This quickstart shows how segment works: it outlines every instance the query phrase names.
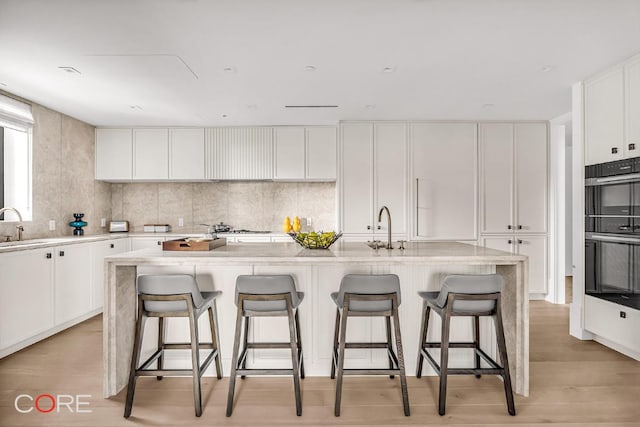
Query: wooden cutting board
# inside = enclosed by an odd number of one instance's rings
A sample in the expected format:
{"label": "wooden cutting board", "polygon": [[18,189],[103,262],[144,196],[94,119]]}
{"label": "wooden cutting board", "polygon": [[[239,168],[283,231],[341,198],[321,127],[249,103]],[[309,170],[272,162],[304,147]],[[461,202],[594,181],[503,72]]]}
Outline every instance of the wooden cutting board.
{"label": "wooden cutting board", "polygon": [[162,243],[163,251],[209,251],[215,248],[226,245],[226,238],[206,239],[199,239],[187,238],[185,239],[179,239],[166,241]]}

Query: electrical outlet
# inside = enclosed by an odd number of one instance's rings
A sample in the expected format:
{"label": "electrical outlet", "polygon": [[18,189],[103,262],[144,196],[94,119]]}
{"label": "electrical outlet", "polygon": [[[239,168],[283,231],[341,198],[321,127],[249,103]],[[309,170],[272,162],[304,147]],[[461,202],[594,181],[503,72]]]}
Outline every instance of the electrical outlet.
{"label": "electrical outlet", "polygon": [[101,218],[100,225],[102,227],[106,227],[106,218]]}
{"label": "electrical outlet", "polygon": [[183,227],[184,225],[184,219],[182,218],[178,218],[178,225],[179,227]]}
{"label": "electrical outlet", "polygon": [[306,226],[311,227],[312,223],[311,219],[312,218],[308,217],[306,219]]}
{"label": "electrical outlet", "polygon": [[56,227],[56,223],[55,220],[50,220],[49,223],[49,231],[55,231]]}

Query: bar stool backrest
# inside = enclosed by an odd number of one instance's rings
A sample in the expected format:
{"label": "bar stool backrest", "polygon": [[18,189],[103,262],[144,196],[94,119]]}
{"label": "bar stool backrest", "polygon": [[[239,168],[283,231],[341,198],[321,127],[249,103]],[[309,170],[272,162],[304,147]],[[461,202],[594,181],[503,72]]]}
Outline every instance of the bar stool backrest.
{"label": "bar stool backrest", "polygon": [[[441,307],[445,307],[449,293],[468,294],[474,295],[479,294],[483,294],[500,293],[503,283],[502,276],[495,274],[488,275],[449,275],[445,279],[435,304]],[[476,301],[470,300],[460,300],[454,302],[453,309],[454,312],[483,312],[492,311],[495,307],[495,300],[480,300]]]}
{"label": "bar stool backrest", "polygon": [[[398,307],[401,301],[400,284],[398,276],[394,274],[371,275],[367,274],[349,274],[344,276],[341,282],[336,302],[339,307],[343,307],[345,293],[364,294],[381,294],[396,293]],[[379,301],[350,301],[348,309],[351,311],[368,311],[372,312],[381,311],[388,311],[392,309],[390,300],[383,300]]]}
{"label": "bar stool backrest", "polygon": [[[195,308],[200,307],[203,302],[203,298],[196,281],[193,276],[186,274],[177,274],[173,275],[141,275],[137,277],[138,293],[146,295],[166,295],[191,294]],[[144,310],[150,312],[179,312],[188,310],[186,301],[147,301],[144,302]]]}
{"label": "bar stool backrest", "polygon": [[[300,302],[293,277],[290,275],[241,275],[236,278],[235,303],[238,306],[239,294],[266,295],[290,293],[292,306],[294,308],[298,306]],[[287,311],[286,300],[266,301],[255,301],[245,300],[243,309],[251,311]]]}

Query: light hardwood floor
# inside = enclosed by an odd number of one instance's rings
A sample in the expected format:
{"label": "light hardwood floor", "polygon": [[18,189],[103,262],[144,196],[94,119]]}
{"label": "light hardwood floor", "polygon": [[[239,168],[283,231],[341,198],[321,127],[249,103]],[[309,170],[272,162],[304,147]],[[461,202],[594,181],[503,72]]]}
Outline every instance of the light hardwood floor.
{"label": "light hardwood floor", "polygon": [[[235,411],[230,419],[224,416],[228,379],[203,378],[203,417],[196,418],[193,411],[191,380],[187,378],[165,378],[162,382],[148,377],[139,379],[131,419],[125,420],[122,416],[125,391],[112,399],[101,398],[102,360],[101,317],[96,317],[0,361],[0,426],[107,426],[156,425],[179,426],[204,425],[439,425],[553,424],[558,425],[640,425],[640,363],[593,342],[574,339],[568,335],[568,307],[537,301],[531,303],[531,393],[528,398],[516,397],[517,417],[508,417],[501,383],[494,377],[450,377],[447,414],[441,418],[437,413],[437,378],[409,379],[410,417],[403,417],[398,379],[346,377],[344,386],[342,417],[333,417],[334,382],[327,378],[309,377],[303,381],[303,416],[296,417],[291,382],[289,378],[251,378],[238,382]],[[20,414],[13,407],[16,395],[23,394],[90,394],[90,414],[71,414],[64,407],[61,412]]]}

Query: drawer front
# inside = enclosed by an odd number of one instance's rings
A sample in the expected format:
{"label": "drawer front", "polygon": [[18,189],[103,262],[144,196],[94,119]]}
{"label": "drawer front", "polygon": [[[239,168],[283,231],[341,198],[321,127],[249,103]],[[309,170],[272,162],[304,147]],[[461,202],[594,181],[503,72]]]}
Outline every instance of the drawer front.
{"label": "drawer front", "polygon": [[585,296],[585,329],[591,332],[636,352],[640,352],[640,311],[593,297]]}

